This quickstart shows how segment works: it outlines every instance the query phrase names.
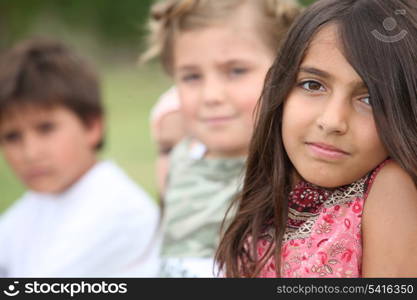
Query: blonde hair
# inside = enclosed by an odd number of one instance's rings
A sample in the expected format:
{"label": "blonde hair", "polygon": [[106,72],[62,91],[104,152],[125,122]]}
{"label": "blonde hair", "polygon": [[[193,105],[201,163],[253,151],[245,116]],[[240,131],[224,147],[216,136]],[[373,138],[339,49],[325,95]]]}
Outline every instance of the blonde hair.
{"label": "blonde hair", "polygon": [[226,20],[235,14],[237,8],[246,4],[251,4],[260,17],[259,25],[260,27],[260,35],[264,38],[266,45],[274,51],[277,49],[280,42],[294,20],[302,11],[302,7],[298,4],[297,0],[163,0],[155,3],[151,8],[148,24],[147,50],[139,57],[139,62],[143,63],[157,57],[159,57],[163,66],[168,73],[172,75],[172,49],[173,41],[176,35],[181,32],[206,27],[217,22]]}

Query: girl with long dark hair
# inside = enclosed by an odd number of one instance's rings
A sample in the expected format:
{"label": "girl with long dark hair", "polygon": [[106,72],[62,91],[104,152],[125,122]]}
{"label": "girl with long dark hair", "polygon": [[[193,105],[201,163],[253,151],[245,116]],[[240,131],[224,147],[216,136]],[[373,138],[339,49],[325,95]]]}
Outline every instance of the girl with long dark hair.
{"label": "girl with long dark hair", "polygon": [[237,213],[224,231],[216,256],[218,264],[226,277],[417,277],[417,92],[417,1],[410,0],[321,0],[309,7],[291,28],[267,77],[257,114],[257,123],[251,142],[243,191],[233,204]]}

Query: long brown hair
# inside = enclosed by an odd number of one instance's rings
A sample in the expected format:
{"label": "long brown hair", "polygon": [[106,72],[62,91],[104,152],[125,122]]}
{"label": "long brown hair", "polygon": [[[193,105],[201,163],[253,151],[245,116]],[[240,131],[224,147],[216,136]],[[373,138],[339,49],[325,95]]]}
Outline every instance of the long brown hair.
{"label": "long brown hair", "polygon": [[[276,59],[267,76],[262,96],[258,104],[257,120],[250,147],[244,184],[241,195],[234,200],[231,207],[237,209],[234,218],[223,234],[216,256],[217,263],[226,277],[256,277],[265,264],[271,257],[275,258],[277,275],[280,276],[280,253],[288,216],[288,197],[291,187],[291,176],[293,167],[284,149],[281,133],[283,109],[283,103],[294,86],[299,67],[305,55],[307,47],[316,33],[326,25],[333,24],[337,26],[345,57],[367,85],[371,99],[378,133],[390,156],[406,170],[417,186],[417,15],[417,0],[321,0],[310,6],[298,20],[294,23],[280,49]],[[266,225],[271,225],[276,229],[270,249],[259,258],[255,247],[262,238],[262,232]],[[388,23],[394,16],[398,26],[395,30]]]}

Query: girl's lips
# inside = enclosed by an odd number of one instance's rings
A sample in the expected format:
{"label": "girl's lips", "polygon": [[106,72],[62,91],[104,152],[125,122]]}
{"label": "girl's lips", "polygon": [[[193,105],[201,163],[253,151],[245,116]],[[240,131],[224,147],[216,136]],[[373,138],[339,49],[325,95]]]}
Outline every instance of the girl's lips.
{"label": "girl's lips", "polygon": [[313,155],[318,156],[321,158],[330,159],[340,159],[350,155],[349,153],[335,147],[334,146],[321,143],[306,143],[309,149],[313,154]]}
{"label": "girl's lips", "polygon": [[234,119],[236,117],[231,116],[229,117],[219,117],[207,118],[203,119],[203,123],[204,122],[211,125],[220,125],[224,123],[228,122]]}

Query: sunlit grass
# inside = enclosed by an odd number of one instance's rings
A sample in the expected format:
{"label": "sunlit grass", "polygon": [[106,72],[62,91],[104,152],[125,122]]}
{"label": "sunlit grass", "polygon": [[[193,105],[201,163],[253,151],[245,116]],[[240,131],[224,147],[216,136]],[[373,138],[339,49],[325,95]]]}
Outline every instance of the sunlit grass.
{"label": "sunlit grass", "polygon": [[[107,113],[107,131],[105,148],[101,156],[105,159],[113,159],[139,184],[152,196],[156,197],[155,171],[154,173],[155,148],[151,140],[149,132],[149,112],[153,104],[161,93],[169,87],[169,81],[158,68],[151,66],[138,68],[134,64],[130,66],[102,67],[101,72],[103,97],[105,101]],[[0,212],[6,208],[24,192],[24,188],[16,179],[4,161],[3,157],[0,157]]]}

